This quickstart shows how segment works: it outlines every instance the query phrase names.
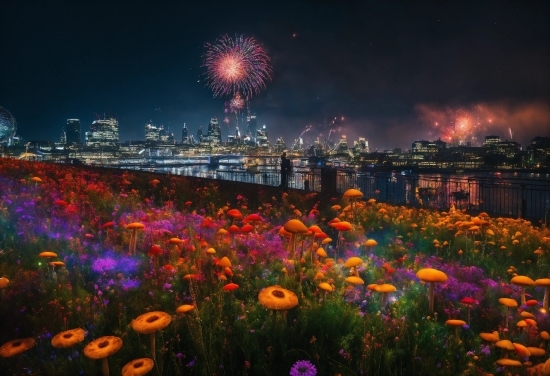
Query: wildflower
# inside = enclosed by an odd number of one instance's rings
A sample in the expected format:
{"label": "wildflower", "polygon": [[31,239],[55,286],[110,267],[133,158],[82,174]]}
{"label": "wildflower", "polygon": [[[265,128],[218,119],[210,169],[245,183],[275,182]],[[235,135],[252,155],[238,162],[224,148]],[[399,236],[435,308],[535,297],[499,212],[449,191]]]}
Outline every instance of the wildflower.
{"label": "wildflower", "polygon": [[121,283],[121,284],[124,290],[126,291],[130,289],[134,289],[140,286],[140,282],[136,280],[127,280]]}
{"label": "wildflower", "polygon": [[306,360],[300,360],[295,363],[292,367],[290,371],[290,376],[313,376],[317,375],[317,371],[316,368],[310,361]]}

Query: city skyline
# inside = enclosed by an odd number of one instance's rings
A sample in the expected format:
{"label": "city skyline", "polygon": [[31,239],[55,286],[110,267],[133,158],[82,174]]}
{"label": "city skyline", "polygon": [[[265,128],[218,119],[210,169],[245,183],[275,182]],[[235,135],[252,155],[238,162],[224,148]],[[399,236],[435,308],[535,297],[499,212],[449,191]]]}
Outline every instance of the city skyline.
{"label": "city skyline", "polygon": [[[181,129],[165,128],[163,124],[156,123],[151,119],[142,125],[142,137],[131,139],[123,140],[116,134],[120,143],[128,142],[153,141],[152,135],[156,136],[156,140],[176,144],[189,143],[189,142],[198,144],[202,142],[222,145],[237,138],[244,142],[247,135],[248,123],[241,123],[239,127],[227,128],[224,133],[216,117],[211,117],[205,127],[201,124],[194,130],[189,128],[185,122]],[[455,142],[455,140],[445,141],[440,137],[432,138],[419,138],[409,139],[406,148],[396,145],[385,148],[371,147],[372,151],[378,151],[400,149],[411,150],[411,146],[418,142],[443,142],[451,146],[466,146],[477,147],[485,145],[488,138],[496,138],[504,142],[515,142],[522,148],[528,147],[532,140],[542,135],[524,135],[525,144],[515,140],[506,133],[502,136],[496,133],[488,133],[482,135],[474,141],[470,140]],[[91,124],[86,128],[82,128],[81,119],[68,119],[61,132],[59,140],[22,139],[26,141],[37,142],[60,142],[67,145],[78,144],[74,135],[68,137],[71,122],[77,122],[80,130],[72,129],[72,133],[79,133],[81,146],[93,147],[93,141],[87,140],[88,134],[92,135],[95,130],[96,124],[105,122],[115,121],[118,130],[120,125],[116,116],[107,114],[102,117],[96,114]],[[345,133],[328,139],[317,138],[311,143],[302,143],[302,149],[314,146],[315,142],[325,143],[329,141],[335,145],[346,139],[351,142],[363,139],[369,142],[368,138],[360,135],[356,138],[348,137]],[[206,138],[202,140],[192,138],[202,132],[206,136],[213,123],[213,121],[217,129],[215,135],[216,141]],[[280,136],[266,139],[272,145],[280,139],[286,142],[289,146],[300,143],[300,137],[290,140],[286,140]],[[190,140],[183,141],[183,137],[191,137]],[[256,130],[255,123],[251,130]],[[251,116],[255,121],[256,115]],[[235,133],[239,128],[239,135]],[[265,124],[260,127],[266,128]],[[251,132],[250,136],[255,138]]]}
{"label": "city skyline", "polygon": [[493,134],[525,144],[536,135],[548,136],[550,117],[548,6],[546,2],[465,3],[457,4],[406,4],[396,1],[380,4],[357,2],[306,1],[273,5],[250,3],[225,5],[220,3],[198,4],[169,3],[152,9],[145,3],[129,7],[119,4],[76,5],[62,2],[57,9],[38,3],[0,5],[2,12],[8,16],[0,26],[2,51],[10,51],[0,62],[0,105],[10,111],[17,120],[19,134],[25,138],[58,140],[68,118],[79,118],[84,133],[93,121],[95,113],[113,113],[119,118],[121,140],[144,139],[143,126],[150,119],[179,135],[185,122],[191,135],[201,126],[205,129],[211,117],[219,118],[223,139],[235,129],[234,119],[228,126],[220,120],[225,118],[224,105],[229,97],[215,98],[205,83],[203,60],[205,44],[214,42],[220,35],[240,33],[254,37],[270,55],[273,72],[264,89],[249,101],[250,111],[258,115],[258,126],[267,125],[272,139],[282,136],[288,144],[301,134],[308,144],[319,135],[337,138],[343,133],[350,139],[365,137],[373,148],[410,147],[411,140],[459,139],[481,144],[485,135]]}

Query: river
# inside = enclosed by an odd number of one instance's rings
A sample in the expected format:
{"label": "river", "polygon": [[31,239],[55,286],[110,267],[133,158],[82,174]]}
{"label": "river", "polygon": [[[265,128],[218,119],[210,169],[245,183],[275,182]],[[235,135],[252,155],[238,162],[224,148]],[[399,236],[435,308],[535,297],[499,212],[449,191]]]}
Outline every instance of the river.
{"label": "river", "polygon": [[[452,205],[459,209],[464,209],[474,212],[485,211],[492,214],[526,218],[532,220],[545,222],[549,219],[550,205],[550,174],[544,173],[499,172],[433,173],[380,172],[372,173],[355,171],[351,169],[332,169],[309,165],[306,159],[292,159],[293,173],[289,179],[289,188],[328,192],[336,194],[341,193],[350,188],[359,188],[367,198],[374,198],[380,201],[396,204],[410,205],[448,210]],[[279,186],[280,182],[279,157],[242,157],[224,161],[215,165],[195,164],[172,166],[164,165],[148,166],[146,170],[170,174]],[[139,165],[134,169],[142,169]]]}

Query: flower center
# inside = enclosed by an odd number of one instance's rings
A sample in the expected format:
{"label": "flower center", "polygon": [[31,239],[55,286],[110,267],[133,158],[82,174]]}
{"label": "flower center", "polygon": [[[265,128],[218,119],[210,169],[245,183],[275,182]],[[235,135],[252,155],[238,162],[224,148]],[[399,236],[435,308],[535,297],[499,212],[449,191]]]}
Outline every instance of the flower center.
{"label": "flower center", "polygon": [[152,316],[147,318],[146,321],[149,323],[151,323],[159,319],[160,318],[156,315],[154,315]]}

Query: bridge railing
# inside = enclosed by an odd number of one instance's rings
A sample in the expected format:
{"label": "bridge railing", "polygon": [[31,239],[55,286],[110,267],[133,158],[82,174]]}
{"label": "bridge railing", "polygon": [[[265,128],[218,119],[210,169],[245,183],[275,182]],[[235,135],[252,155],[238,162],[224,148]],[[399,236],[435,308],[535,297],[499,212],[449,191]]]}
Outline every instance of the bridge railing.
{"label": "bridge railing", "polygon": [[[446,211],[452,206],[458,209],[465,209],[473,213],[484,211],[490,214],[525,218],[534,221],[547,221],[550,217],[550,182],[509,178],[502,179],[481,177],[446,177],[440,176],[404,175],[389,173],[368,174],[349,170],[315,168],[310,170],[297,170],[288,176],[288,188],[330,193],[331,194],[341,194],[352,187],[362,191],[365,198],[374,198],[378,201],[392,204],[431,208]],[[268,170],[257,172],[242,170],[217,170],[208,177],[219,179],[280,187],[281,177],[278,170]],[[182,170],[182,174],[195,175],[191,170]]]}

